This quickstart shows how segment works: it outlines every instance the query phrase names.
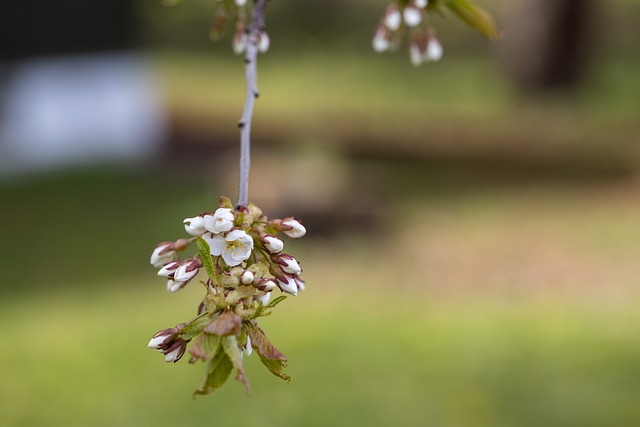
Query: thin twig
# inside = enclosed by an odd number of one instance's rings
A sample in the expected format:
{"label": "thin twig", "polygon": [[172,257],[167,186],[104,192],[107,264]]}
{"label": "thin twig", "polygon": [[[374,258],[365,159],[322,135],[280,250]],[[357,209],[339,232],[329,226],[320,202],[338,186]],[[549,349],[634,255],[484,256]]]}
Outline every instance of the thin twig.
{"label": "thin twig", "polygon": [[250,137],[251,125],[255,100],[259,95],[257,84],[257,67],[258,45],[260,41],[260,35],[265,27],[265,13],[266,5],[268,0],[254,0],[251,21],[247,29],[247,33],[248,39],[245,56],[245,75],[247,86],[247,91],[243,113],[240,121],[238,125],[240,129],[240,166],[238,200],[237,205],[239,207],[248,205],[248,194],[250,163]]}

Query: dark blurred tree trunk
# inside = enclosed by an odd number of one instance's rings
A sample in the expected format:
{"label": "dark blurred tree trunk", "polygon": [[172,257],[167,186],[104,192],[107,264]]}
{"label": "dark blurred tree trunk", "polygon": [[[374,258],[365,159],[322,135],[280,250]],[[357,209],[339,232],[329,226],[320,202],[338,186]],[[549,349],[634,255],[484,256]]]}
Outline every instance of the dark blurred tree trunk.
{"label": "dark blurred tree trunk", "polygon": [[583,77],[591,52],[589,28],[592,21],[593,0],[520,0],[513,5],[507,24],[507,31],[505,43],[505,57],[507,69],[513,77],[524,89],[539,90],[569,89],[575,87]]}

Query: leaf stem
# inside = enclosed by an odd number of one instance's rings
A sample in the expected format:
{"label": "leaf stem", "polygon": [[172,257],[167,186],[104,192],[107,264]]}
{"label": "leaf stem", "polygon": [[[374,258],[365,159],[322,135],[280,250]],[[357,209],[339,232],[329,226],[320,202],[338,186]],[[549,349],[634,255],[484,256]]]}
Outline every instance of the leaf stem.
{"label": "leaf stem", "polygon": [[245,54],[245,77],[247,85],[247,91],[243,113],[238,125],[240,129],[240,163],[239,186],[237,207],[247,206],[248,201],[248,194],[250,163],[250,141],[251,125],[255,101],[259,94],[257,84],[257,68],[258,46],[260,39],[260,35],[265,27],[265,11],[268,0],[254,0],[251,21],[247,29],[248,42]]}

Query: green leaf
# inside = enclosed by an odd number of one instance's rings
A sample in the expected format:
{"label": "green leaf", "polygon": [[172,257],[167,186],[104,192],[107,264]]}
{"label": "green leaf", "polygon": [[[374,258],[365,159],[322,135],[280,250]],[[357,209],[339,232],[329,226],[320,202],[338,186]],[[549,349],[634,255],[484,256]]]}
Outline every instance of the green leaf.
{"label": "green leaf", "polygon": [[491,15],[483,9],[478,6],[470,0],[447,0],[446,7],[459,17],[462,20],[477,31],[490,39],[494,40],[499,39],[501,35]]}
{"label": "green leaf", "polygon": [[218,342],[218,346],[212,359],[208,362],[206,374],[202,384],[194,393],[193,396],[210,394],[222,386],[227,380],[234,366],[223,346],[221,342]]}
{"label": "green leaf", "polygon": [[248,379],[245,374],[243,366],[243,358],[241,349],[239,347],[238,342],[235,336],[227,336],[222,339],[222,345],[226,353],[233,365],[237,372],[236,379],[244,384],[247,394],[250,394],[251,390],[250,385]]}
{"label": "green leaf", "polygon": [[249,323],[247,329],[253,348],[259,356],[262,363],[275,375],[287,381],[291,381],[291,377],[285,374],[283,370],[286,366],[288,360],[286,356],[270,343],[261,329],[252,323]]}
{"label": "green leaf", "polygon": [[209,277],[213,283],[217,283],[216,275],[213,263],[211,256],[209,244],[201,237],[197,236],[197,245],[203,265]]}
{"label": "green leaf", "polygon": [[256,289],[252,286],[241,286],[236,289],[229,292],[226,298],[227,303],[231,305],[236,305],[240,300],[251,296],[255,293]]}
{"label": "green leaf", "polygon": [[182,340],[188,341],[194,338],[200,334],[203,330],[206,327],[213,322],[214,318],[210,314],[209,312],[204,312],[195,318],[185,325],[183,329],[180,331],[179,336]]}
{"label": "green leaf", "polygon": [[192,344],[191,344],[189,352],[193,356],[189,363],[194,363],[198,359],[205,361],[212,359],[214,357],[220,343],[221,337],[213,334],[202,333],[197,336]]}
{"label": "green leaf", "polygon": [[273,299],[266,307],[271,308],[275,307],[277,305],[281,302],[285,300],[288,297],[284,295],[282,295],[278,297]]}

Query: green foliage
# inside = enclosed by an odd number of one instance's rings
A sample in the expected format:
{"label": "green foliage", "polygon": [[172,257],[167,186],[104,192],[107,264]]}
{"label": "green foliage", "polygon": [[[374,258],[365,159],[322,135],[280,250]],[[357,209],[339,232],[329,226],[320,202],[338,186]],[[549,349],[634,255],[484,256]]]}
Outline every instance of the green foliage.
{"label": "green foliage", "polygon": [[493,40],[500,38],[501,34],[492,16],[486,11],[470,0],[447,0],[445,6],[464,22],[471,27],[486,37]]}
{"label": "green foliage", "polygon": [[194,393],[194,397],[197,395],[204,395],[212,393],[224,385],[233,369],[234,365],[226,351],[224,345],[221,343],[225,340],[219,340],[213,357],[208,361],[205,377],[202,384]]}
{"label": "green foliage", "polygon": [[197,247],[204,267],[209,277],[213,283],[217,283],[217,277],[210,252],[210,248],[207,242],[203,238],[198,236],[197,239]]}

